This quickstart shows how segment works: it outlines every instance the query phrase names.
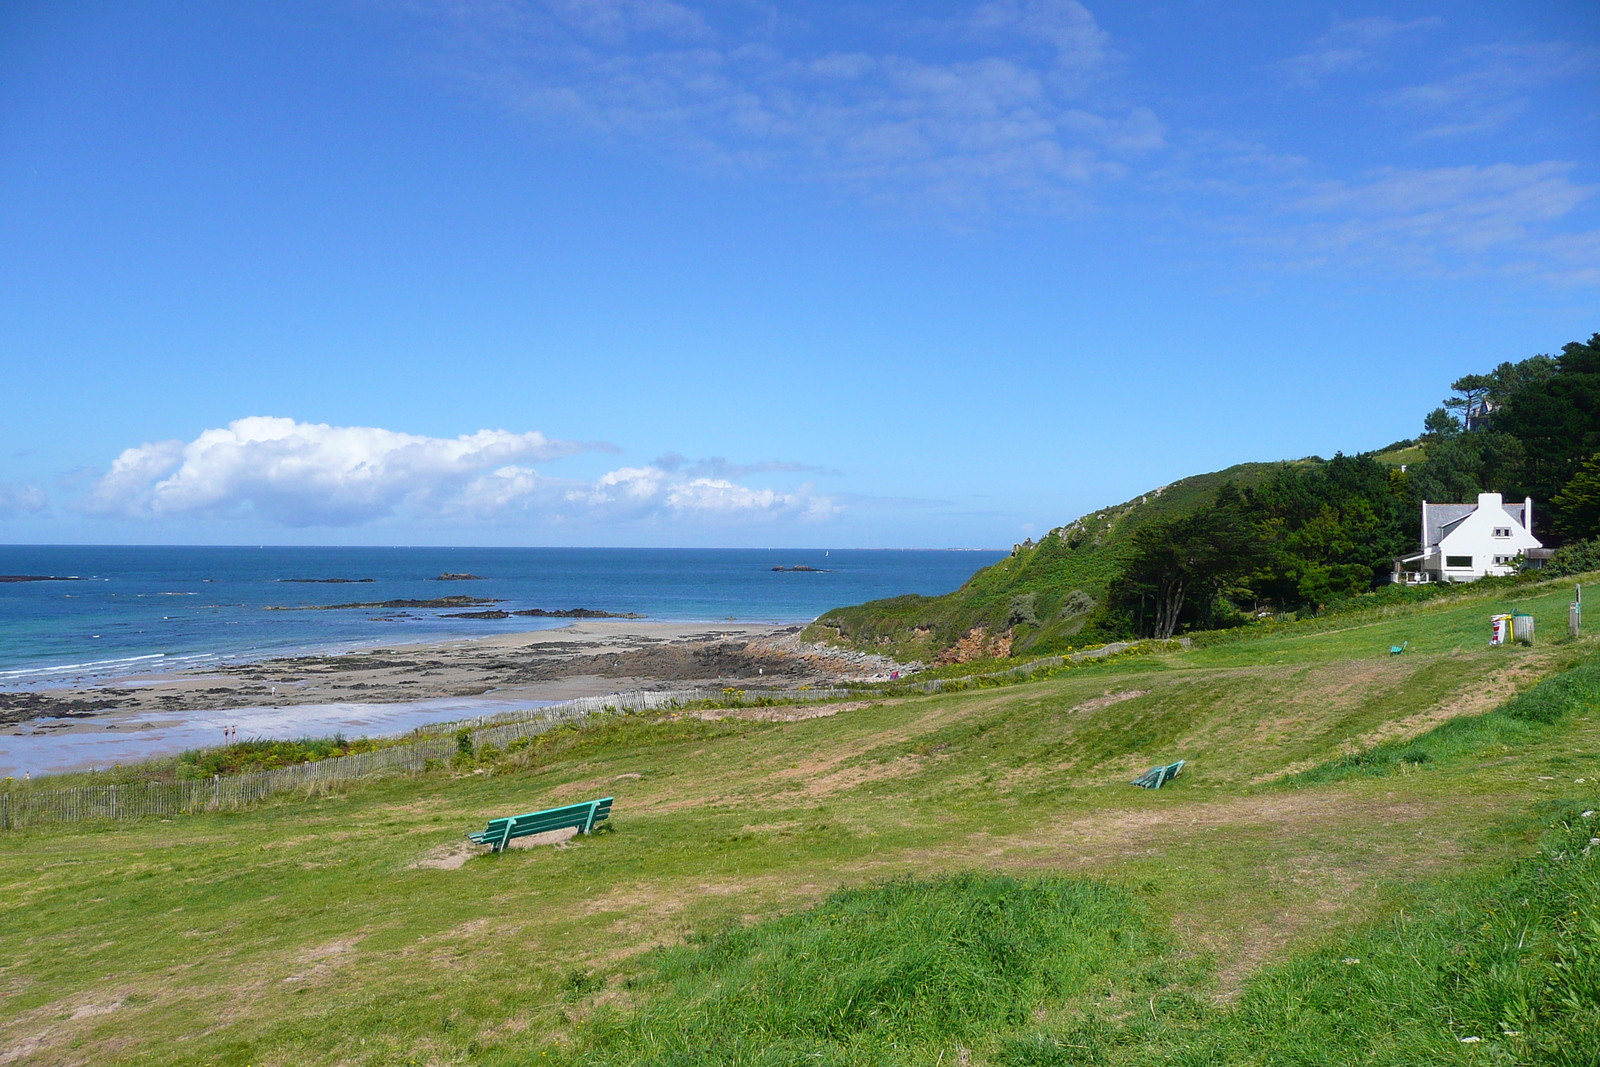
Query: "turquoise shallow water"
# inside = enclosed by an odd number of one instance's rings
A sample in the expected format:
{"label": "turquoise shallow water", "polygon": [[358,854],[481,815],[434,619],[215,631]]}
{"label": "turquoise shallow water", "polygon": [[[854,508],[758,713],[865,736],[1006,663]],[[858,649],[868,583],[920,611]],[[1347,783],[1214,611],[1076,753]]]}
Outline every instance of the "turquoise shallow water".
{"label": "turquoise shallow water", "polygon": [[[178,670],[295,652],[449,639],[567,625],[560,619],[465,620],[441,617],[454,609],[268,610],[272,608],[466,595],[501,601],[488,607],[510,610],[583,608],[642,614],[656,620],[805,622],[832,607],[906,593],[938,594],[956,588],[976,570],[1004,556],[998,551],[853,550],[366,548],[123,546],[0,546],[0,575],[76,575],[77,581],[0,583],[0,688]],[[300,584],[285,580],[308,578],[374,579],[352,584]],[[444,572],[480,574],[482,581],[437,581]],[[798,565],[820,568],[818,572],[773,571]]]}

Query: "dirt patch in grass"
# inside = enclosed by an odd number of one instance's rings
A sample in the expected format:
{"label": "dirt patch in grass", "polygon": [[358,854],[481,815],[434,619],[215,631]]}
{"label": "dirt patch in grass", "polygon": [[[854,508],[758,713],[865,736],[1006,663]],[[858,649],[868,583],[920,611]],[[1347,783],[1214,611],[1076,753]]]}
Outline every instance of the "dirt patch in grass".
{"label": "dirt patch in grass", "polygon": [[114,1013],[125,1008],[133,991],[124,989],[113,993],[100,990],[46,1004],[14,1017],[0,1032],[0,1065],[15,1063],[33,1057],[46,1050],[56,1050],[48,1062],[63,1064],[91,1063],[92,1055],[86,1050],[80,1056],[66,1056],[61,1048],[84,1036],[83,1023]]}
{"label": "dirt patch in grass", "polygon": [[[805,779],[803,791],[805,796],[812,799],[824,797],[851,789],[867,783],[885,781],[919,773],[923,765],[922,756],[903,756],[895,760],[863,766],[847,767],[836,770],[828,774]],[[777,777],[795,778],[804,776],[804,767]]]}
{"label": "dirt patch in grass", "polygon": [[294,961],[299,970],[285,977],[282,981],[286,983],[313,982],[318,981],[349,961],[353,957],[359,937],[346,937],[333,940],[303,951],[296,956]]}
{"label": "dirt patch in grass", "polygon": [[1102,696],[1089,699],[1069,709],[1068,714],[1077,714],[1093,712],[1119,703],[1149,694],[1150,689],[1139,689],[1113,693],[1108,692]]}
{"label": "dirt patch in grass", "polygon": [[455,870],[460,868],[471,858],[479,852],[480,848],[467,841],[449,843],[435,847],[415,862],[408,865],[407,869]]}
{"label": "dirt patch in grass", "polygon": [[[469,841],[447,843],[436,847],[410,865],[406,869],[456,870],[464,866],[466,862],[476,856],[489,854],[486,849]],[[578,834],[577,828],[568,827],[515,839],[507,844],[506,851],[531,849],[543,846],[563,846]]]}
{"label": "dirt patch in grass", "polygon": [[507,850],[523,850],[546,846],[563,846],[578,835],[578,828],[566,827],[511,840],[507,846]]}
{"label": "dirt patch in grass", "polygon": [[802,705],[724,709],[708,709],[693,713],[695,717],[709,721],[728,719],[768,722],[794,722],[836,715],[843,712],[853,711],[875,706],[873,701],[856,701],[834,704]]}

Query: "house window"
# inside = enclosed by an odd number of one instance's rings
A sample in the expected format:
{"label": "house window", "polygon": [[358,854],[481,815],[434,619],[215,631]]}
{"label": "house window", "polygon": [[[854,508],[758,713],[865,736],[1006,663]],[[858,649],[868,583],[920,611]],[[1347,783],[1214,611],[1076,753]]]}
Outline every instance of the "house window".
{"label": "house window", "polygon": [[1495,527],[1493,530],[1493,537],[1498,538],[1510,538],[1512,532],[1510,528],[1506,527]]}
{"label": "house window", "polygon": [[1473,564],[1473,558],[1470,556],[1447,556],[1445,560],[1445,564],[1447,568],[1471,568]]}
{"label": "house window", "polygon": [[1513,562],[1514,557],[1509,555],[1494,555],[1494,563],[1497,565],[1509,564]]}

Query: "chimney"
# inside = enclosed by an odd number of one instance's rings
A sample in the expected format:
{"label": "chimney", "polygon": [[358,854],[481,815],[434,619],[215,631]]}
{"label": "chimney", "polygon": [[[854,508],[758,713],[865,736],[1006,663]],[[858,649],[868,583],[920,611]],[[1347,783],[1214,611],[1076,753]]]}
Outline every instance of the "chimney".
{"label": "chimney", "polygon": [[1430,547],[1428,543],[1428,519],[1427,515],[1428,507],[1428,503],[1425,499],[1422,503],[1421,544],[1421,548],[1425,551]]}
{"label": "chimney", "polygon": [[1524,524],[1525,528],[1529,533],[1533,533],[1533,504],[1531,496],[1525,498],[1524,507]]}

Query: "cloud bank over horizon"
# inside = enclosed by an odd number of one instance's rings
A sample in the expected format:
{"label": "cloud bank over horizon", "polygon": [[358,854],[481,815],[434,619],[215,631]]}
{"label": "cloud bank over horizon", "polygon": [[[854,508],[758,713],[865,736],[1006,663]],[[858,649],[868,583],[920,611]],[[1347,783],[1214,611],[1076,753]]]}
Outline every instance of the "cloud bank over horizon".
{"label": "cloud bank over horizon", "polygon": [[[716,457],[693,464],[670,453],[650,465],[621,467],[590,481],[546,475],[532,466],[589,452],[618,453],[614,444],[553,439],[537,431],[482,430],[452,438],[429,437],[381,428],[304,423],[285,417],[251,416],[201,433],[192,441],[163,440],[125,449],[71,507],[88,515],[121,520],[154,521],[201,517],[254,518],[281,527],[356,527],[386,519],[489,523],[529,520],[558,525],[696,522],[723,525],[792,521],[812,523],[830,520],[842,507],[808,483],[791,490],[749,486],[735,480],[753,473],[816,471],[808,465],[775,461],[741,465]],[[33,486],[0,492],[0,516],[45,508],[44,495]]]}

